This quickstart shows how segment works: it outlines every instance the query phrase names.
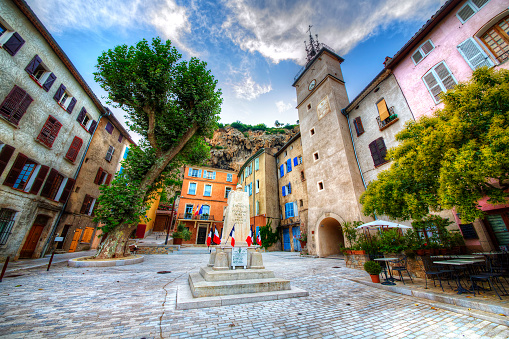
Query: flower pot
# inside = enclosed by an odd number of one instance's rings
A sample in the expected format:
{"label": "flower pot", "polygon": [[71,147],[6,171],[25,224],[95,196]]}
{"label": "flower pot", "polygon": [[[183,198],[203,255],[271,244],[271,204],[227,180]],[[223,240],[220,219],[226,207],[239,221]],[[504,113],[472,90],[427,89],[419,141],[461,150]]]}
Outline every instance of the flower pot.
{"label": "flower pot", "polygon": [[417,255],[421,256],[425,255],[425,250],[423,249],[419,249],[415,251]]}
{"label": "flower pot", "polygon": [[182,245],[182,243],[183,239],[181,238],[173,238],[173,244],[176,245]]}
{"label": "flower pot", "polygon": [[361,254],[366,254],[364,250],[352,250],[352,254],[363,255]]}
{"label": "flower pot", "polygon": [[379,275],[370,275],[371,279],[373,283],[380,283],[380,279]]}
{"label": "flower pot", "polygon": [[306,245],[307,243],[307,241],[303,241],[299,240],[301,247],[302,250]]}
{"label": "flower pot", "polygon": [[447,253],[447,249],[439,249],[439,253],[442,255],[448,254]]}
{"label": "flower pot", "polygon": [[432,255],[433,254],[433,250],[431,249],[425,249],[424,251],[426,252],[423,254],[428,255]]}

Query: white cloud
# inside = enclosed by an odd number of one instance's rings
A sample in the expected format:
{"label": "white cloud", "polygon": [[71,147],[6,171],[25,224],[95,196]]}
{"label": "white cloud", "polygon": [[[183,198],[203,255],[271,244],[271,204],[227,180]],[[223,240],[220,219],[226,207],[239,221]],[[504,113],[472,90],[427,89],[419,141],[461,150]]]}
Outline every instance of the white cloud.
{"label": "white cloud", "polygon": [[237,98],[244,99],[249,101],[255,99],[261,95],[270,92],[272,88],[271,84],[262,86],[254,82],[251,76],[247,76],[242,82],[232,85]]}
{"label": "white cloud", "polygon": [[263,1],[261,5],[248,0],[227,0],[226,5],[230,12],[222,27],[226,35],[243,50],[259,53],[276,64],[283,60],[294,60],[302,64],[305,58],[304,40],[308,37],[307,31],[309,23],[313,25],[312,32],[320,34],[319,40],[334,48],[339,54],[346,54],[359,43],[392,24],[398,22],[423,20],[428,19],[445,0],[388,0],[358,1],[344,0],[330,1],[298,0],[287,2],[283,5],[281,1]]}
{"label": "white cloud", "polygon": [[284,103],[284,101],[280,100],[282,101],[278,101],[275,103],[279,113],[282,113],[287,111],[293,107],[294,106],[290,103]]}

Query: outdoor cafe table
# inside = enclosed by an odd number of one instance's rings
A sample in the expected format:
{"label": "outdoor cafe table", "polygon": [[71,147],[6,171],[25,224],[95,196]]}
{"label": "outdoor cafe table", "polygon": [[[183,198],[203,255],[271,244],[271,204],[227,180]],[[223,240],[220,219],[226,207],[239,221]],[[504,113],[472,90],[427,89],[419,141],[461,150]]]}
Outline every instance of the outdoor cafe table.
{"label": "outdoor cafe table", "polygon": [[454,259],[480,259],[484,258],[483,255],[475,254],[471,254],[473,255],[441,255],[431,256],[431,258],[438,259],[443,259],[450,258],[451,260]]}
{"label": "outdoor cafe table", "polygon": [[[480,262],[484,262],[484,260],[480,259],[457,259],[455,260],[454,260],[433,261],[434,264],[446,265],[459,266],[465,266],[476,263]],[[470,292],[469,290],[464,288],[461,284],[459,272],[456,276],[456,278],[458,287],[457,291],[459,292],[456,294],[461,294],[465,292]]]}
{"label": "outdoor cafe table", "polygon": [[393,281],[397,279],[393,278],[391,268],[390,270],[390,265],[388,265],[388,262],[399,260],[399,258],[393,257],[391,258],[377,258],[373,260],[376,261],[382,261],[386,262],[386,267],[389,272],[390,278],[387,277],[387,272],[385,272],[385,281],[380,284],[387,285],[396,285]]}

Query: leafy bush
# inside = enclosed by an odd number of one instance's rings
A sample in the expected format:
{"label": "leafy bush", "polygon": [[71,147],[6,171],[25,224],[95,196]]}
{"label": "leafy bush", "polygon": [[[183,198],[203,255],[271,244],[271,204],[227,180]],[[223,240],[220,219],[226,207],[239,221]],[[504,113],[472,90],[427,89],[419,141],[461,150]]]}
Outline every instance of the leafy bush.
{"label": "leafy bush", "polygon": [[187,229],[182,222],[177,227],[177,231],[173,232],[172,236],[174,239],[177,238],[183,239],[185,241],[191,240],[192,232]]}
{"label": "leafy bush", "polygon": [[259,231],[262,244],[261,246],[266,249],[267,249],[274,244],[280,239],[279,232],[279,227],[277,227],[275,232],[272,231],[272,229],[271,225],[272,221],[268,219],[266,226],[264,226],[260,227]]}
{"label": "leafy bush", "polygon": [[380,274],[382,270],[381,266],[377,262],[373,261],[368,261],[364,263],[364,268],[367,273],[371,275],[378,275]]}

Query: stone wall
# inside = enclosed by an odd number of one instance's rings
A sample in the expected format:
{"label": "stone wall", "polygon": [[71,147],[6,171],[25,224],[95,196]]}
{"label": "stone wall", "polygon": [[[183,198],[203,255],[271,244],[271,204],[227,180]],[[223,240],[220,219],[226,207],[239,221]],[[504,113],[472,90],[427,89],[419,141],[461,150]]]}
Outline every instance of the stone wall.
{"label": "stone wall", "polygon": [[168,254],[179,249],[180,246],[172,245],[164,245],[160,246],[138,246],[138,250],[137,250],[136,254],[150,254],[148,255],[155,254]]}

